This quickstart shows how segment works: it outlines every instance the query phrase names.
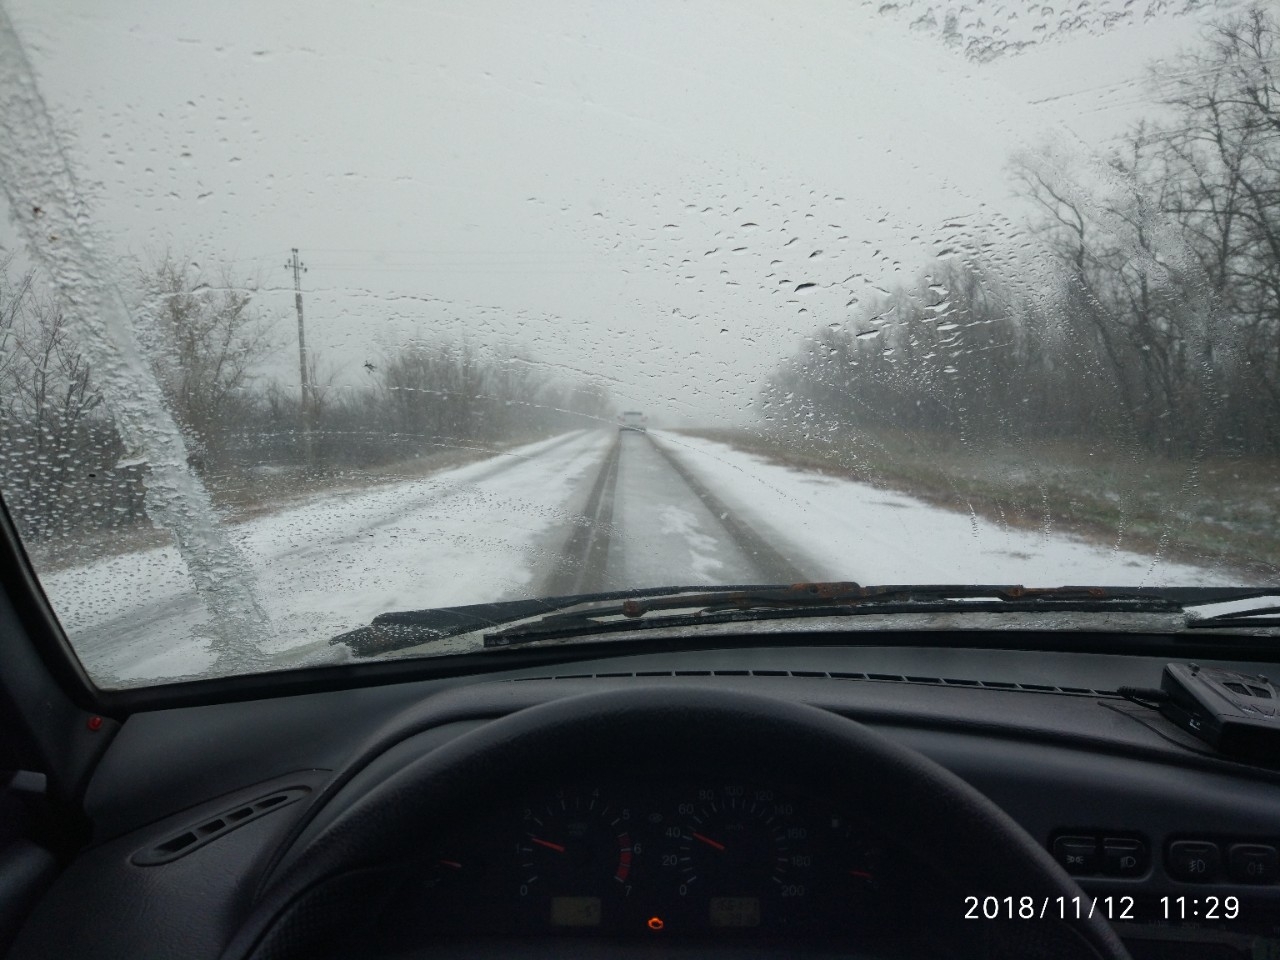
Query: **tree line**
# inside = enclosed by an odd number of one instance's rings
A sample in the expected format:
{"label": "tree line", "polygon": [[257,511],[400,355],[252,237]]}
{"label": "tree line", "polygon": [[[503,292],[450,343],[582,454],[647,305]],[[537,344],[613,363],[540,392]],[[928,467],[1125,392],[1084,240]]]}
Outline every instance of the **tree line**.
{"label": "tree line", "polygon": [[[567,383],[548,374],[533,358],[516,354],[496,358],[464,343],[415,341],[392,353],[371,358],[346,383],[313,351],[308,357],[311,387],[304,400],[298,382],[267,374],[274,352],[283,348],[272,323],[258,310],[253,290],[224,271],[213,284],[195,266],[167,254],[134,273],[134,321],[138,344],[184,437],[190,467],[201,475],[217,502],[221,491],[295,480],[301,484],[331,474],[393,464],[454,447],[472,448],[534,438],[610,416],[610,395],[602,385],[589,381]],[[0,260],[0,490],[25,539],[36,544],[145,523],[144,490],[148,474],[145,451],[127,450],[62,309],[43,289],[34,270],[16,270],[11,256]]]}
{"label": "tree line", "polygon": [[864,427],[948,431],[961,438],[1099,437],[1181,458],[1208,450],[1273,456],[1280,452],[1280,95],[1274,66],[1280,61],[1280,29],[1273,9],[1258,5],[1217,21],[1201,47],[1153,69],[1152,83],[1166,109],[1163,123],[1138,123],[1092,178],[1063,168],[1053,150],[1014,157],[1011,172],[1035,210],[1024,247],[1048,252],[1039,262],[1025,253],[1000,261],[981,243],[914,282],[860,307],[847,324],[818,328],[803,350],[780,366],[763,388],[761,402],[768,416],[794,430],[832,437]]}

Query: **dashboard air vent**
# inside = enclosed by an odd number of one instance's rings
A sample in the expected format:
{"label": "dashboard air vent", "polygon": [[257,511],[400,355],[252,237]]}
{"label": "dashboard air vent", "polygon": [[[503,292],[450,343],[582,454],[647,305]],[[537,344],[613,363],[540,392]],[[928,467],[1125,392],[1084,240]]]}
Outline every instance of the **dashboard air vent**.
{"label": "dashboard air vent", "polygon": [[238,827],[295,801],[310,792],[307,787],[290,787],[238,805],[199,823],[178,830],[161,842],[138,851],[131,857],[131,862],[141,867],[168,863],[186,855]]}

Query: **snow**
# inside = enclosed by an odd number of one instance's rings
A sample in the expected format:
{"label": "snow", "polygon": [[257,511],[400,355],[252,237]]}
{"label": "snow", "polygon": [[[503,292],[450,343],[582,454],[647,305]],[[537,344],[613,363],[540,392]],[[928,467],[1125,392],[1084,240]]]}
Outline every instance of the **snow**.
{"label": "snow", "polygon": [[773,544],[789,544],[808,580],[849,580],[867,584],[914,583],[982,583],[1036,586],[1087,585],[1127,586],[1238,585],[1238,577],[1225,571],[1172,562],[1085,541],[1065,534],[1016,529],[973,514],[958,512],[868,484],[774,464],[724,444],[690,436],[652,432],[744,522]]}
{"label": "snow", "polygon": [[691,577],[681,578],[682,582],[693,583],[705,582],[710,583],[725,582],[727,578],[723,574],[724,564],[718,557],[718,541],[700,530],[697,517],[690,511],[674,505],[667,505],[658,511],[658,528],[661,536],[675,542],[688,545]]}
{"label": "snow", "polygon": [[[584,476],[591,478],[612,436],[594,432],[566,435],[516,449],[490,459],[409,482],[324,497],[306,505],[227,528],[256,577],[256,591],[272,625],[266,654],[308,647],[318,657],[331,657],[328,637],[367,624],[378,612],[480,602],[537,592],[533,573],[550,563],[547,536],[570,526],[566,505]],[[44,577],[42,582],[79,655],[96,681],[105,685],[195,675],[212,665],[213,619],[199,601],[176,549],[165,548],[118,556]]]}

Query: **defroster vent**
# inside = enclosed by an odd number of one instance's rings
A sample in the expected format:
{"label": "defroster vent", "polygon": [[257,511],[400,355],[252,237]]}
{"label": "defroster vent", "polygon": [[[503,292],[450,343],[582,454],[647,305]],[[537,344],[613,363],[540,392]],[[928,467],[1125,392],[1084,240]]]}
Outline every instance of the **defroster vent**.
{"label": "defroster vent", "polygon": [[275,791],[263,797],[238,805],[198,823],[178,830],[161,842],[136,852],[130,860],[136,865],[145,866],[169,863],[186,855],[242,825],[294,802],[311,791],[305,787],[293,787]]}

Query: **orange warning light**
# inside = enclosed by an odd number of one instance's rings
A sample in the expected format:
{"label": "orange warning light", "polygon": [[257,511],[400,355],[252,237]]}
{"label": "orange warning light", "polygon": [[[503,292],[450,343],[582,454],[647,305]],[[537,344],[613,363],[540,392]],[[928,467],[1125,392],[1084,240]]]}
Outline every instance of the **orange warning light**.
{"label": "orange warning light", "polygon": [[664,929],[664,922],[660,917],[654,916],[647,920],[647,926],[654,931],[660,931]]}

